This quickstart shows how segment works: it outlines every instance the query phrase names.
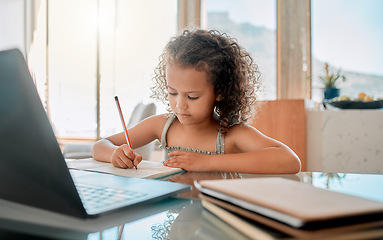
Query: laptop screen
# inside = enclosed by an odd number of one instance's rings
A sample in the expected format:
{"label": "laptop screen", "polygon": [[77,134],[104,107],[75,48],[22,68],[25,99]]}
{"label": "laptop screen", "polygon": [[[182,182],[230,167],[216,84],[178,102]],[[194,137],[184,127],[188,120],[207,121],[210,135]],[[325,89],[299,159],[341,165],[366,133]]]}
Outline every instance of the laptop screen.
{"label": "laptop screen", "polygon": [[0,198],[80,217],[84,217],[86,214],[69,172],[55,136],[32,79],[23,56],[19,50],[14,49],[0,52],[0,178]]}

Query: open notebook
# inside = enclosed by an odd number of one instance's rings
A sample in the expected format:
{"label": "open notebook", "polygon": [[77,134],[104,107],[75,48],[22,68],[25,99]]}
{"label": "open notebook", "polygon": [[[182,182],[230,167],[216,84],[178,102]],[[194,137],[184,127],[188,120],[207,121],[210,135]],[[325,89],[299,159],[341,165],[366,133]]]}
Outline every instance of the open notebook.
{"label": "open notebook", "polygon": [[156,179],[161,178],[178,173],[185,171],[180,168],[173,168],[164,166],[162,163],[152,161],[144,160],[138,165],[138,169],[123,169],[115,167],[110,163],[108,163],[97,161],[92,158],[85,159],[65,159],[69,169],[75,169],[89,171],[106,173],[120,176],[129,177],[143,178],[150,179]]}

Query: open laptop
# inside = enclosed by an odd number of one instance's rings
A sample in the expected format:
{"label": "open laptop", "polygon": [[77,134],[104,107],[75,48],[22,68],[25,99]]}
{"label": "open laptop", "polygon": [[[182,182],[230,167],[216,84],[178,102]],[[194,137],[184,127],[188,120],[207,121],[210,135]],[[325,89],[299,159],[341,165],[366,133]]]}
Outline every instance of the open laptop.
{"label": "open laptop", "polygon": [[100,173],[68,170],[67,166],[30,74],[23,56],[19,50],[14,49],[0,52],[0,198],[76,217],[81,218],[95,217],[107,212],[115,211],[121,208],[137,206],[139,204],[164,198],[190,190],[191,186],[183,184],[154,180],[123,177]]}

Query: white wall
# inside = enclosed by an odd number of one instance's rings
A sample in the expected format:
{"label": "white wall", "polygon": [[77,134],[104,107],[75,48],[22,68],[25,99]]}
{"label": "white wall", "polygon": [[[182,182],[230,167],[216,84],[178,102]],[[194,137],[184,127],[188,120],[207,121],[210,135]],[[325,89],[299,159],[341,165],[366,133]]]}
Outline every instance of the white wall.
{"label": "white wall", "polygon": [[0,0],[0,50],[3,50],[13,48],[19,48],[25,55],[24,27],[25,23],[24,12],[24,0]]}

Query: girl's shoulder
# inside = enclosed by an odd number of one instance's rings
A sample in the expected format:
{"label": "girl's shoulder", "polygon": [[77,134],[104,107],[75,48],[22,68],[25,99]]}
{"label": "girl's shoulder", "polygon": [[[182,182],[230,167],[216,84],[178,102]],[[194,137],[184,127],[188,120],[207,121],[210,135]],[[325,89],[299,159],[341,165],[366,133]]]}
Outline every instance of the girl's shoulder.
{"label": "girl's shoulder", "polygon": [[[246,123],[240,123],[228,129],[227,134],[225,138],[225,152],[245,152],[254,151],[258,149],[262,146],[265,146],[265,143],[267,143],[269,138],[267,137],[258,130],[252,126]],[[228,150],[226,151],[226,145]]]}
{"label": "girl's shoulder", "polygon": [[227,134],[231,136],[237,137],[238,135],[251,134],[260,134],[259,130],[258,130],[254,127],[246,123],[241,122],[231,127],[227,130]]}
{"label": "girl's shoulder", "polygon": [[144,121],[148,123],[149,124],[156,124],[157,126],[159,125],[163,126],[169,118],[172,115],[170,114],[166,113],[164,114],[154,115],[147,118],[142,121]]}
{"label": "girl's shoulder", "polygon": [[150,116],[143,120],[137,125],[135,126],[143,131],[147,131],[155,134],[156,139],[160,139],[164,127],[167,121],[171,115],[169,114],[158,114],[160,115],[156,115]]}

